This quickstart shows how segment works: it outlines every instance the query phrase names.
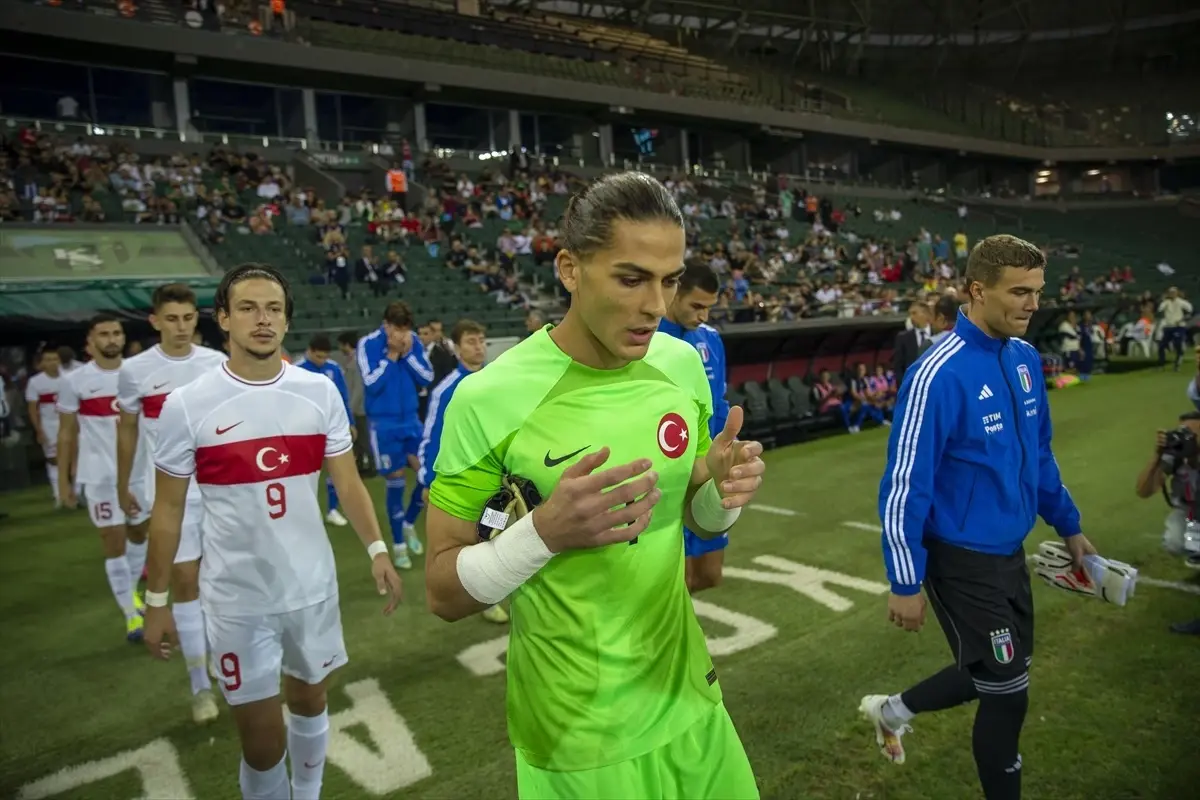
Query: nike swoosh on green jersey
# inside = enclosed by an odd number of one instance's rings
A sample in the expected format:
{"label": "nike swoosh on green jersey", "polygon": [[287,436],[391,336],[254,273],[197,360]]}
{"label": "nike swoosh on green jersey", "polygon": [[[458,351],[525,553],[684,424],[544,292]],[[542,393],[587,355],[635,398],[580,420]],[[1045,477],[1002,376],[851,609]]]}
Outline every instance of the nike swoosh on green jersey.
{"label": "nike swoosh on green jersey", "polygon": [[589,446],[585,446],[577,450],[559,458],[552,458],[549,451],[547,451],[544,460],[545,467],[552,468],[578,455],[588,449]]}

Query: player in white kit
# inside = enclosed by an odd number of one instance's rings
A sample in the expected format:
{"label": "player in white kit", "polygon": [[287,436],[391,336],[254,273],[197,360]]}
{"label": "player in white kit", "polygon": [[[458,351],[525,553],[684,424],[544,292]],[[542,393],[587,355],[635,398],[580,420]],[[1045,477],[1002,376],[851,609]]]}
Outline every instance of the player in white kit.
{"label": "player in white kit", "polygon": [[79,498],[74,484],[81,486],[92,522],[100,531],[105,558],[105,569],[113,595],[126,618],[126,637],[131,641],[141,641],[143,618],[135,600],[135,585],[146,561],[146,538],[150,504],[147,499],[145,478],[149,469],[144,453],[140,453],[133,470],[138,479],[131,483],[130,491],[140,498],[138,514],[126,515],[118,501],[116,451],[118,408],[118,377],[126,337],[121,322],[111,315],[98,314],[89,322],[88,346],[95,359],[68,373],[60,382],[56,406],[59,414],[58,453],[59,484],[63,503],[67,508],[77,508]]}
{"label": "player in white kit", "polygon": [[57,350],[46,348],[39,353],[35,366],[39,371],[28,380],[26,388],[26,399],[28,406],[28,415],[35,432],[37,442],[42,447],[46,462],[46,469],[56,508],[61,506],[57,460],[57,441],[59,422],[56,407],[60,383],[64,378],[61,361]]}
{"label": "player in white kit", "polygon": [[[146,644],[154,657],[167,658],[164,640],[178,641],[166,594],[192,476],[199,485],[204,507],[200,594],[213,670],[233,711],[241,743],[240,787],[244,798],[318,798],[328,738],[325,679],[347,661],[340,617],[335,562],[318,501],[317,485],[322,463],[333,480],[345,513],[367,550],[377,590],[390,598],[383,613],[391,613],[399,599],[401,585],[380,535],[373,503],[358,474],[344,405],[332,380],[282,362],[280,348],[294,305],[285,279],[271,267],[247,264],[227,272],[215,295],[217,321],[230,339],[229,361],[169,394],[161,414],[154,460],[158,471],[147,588]],[[289,713],[286,731],[280,702],[280,672]],[[286,753],[291,761],[290,795]]]}
{"label": "player in white kit", "polygon": [[[150,322],[160,335],[160,343],[122,362],[118,384],[119,424],[117,442],[117,488],[122,508],[130,515],[140,513],[139,498],[129,488],[140,476],[132,474],[139,444],[152,454],[156,443],[161,412],[168,394],[223,364],[226,354],[191,343],[198,319],[195,293],[184,283],[170,283],[154,289]],[[199,578],[203,508],[198,485],[194,481],[189,485],[178,550],[170,581],[174,617],[191,685],[193,719],[199,724],[210,722],[219,715],[208,674],[203,614],[199,598]]]}

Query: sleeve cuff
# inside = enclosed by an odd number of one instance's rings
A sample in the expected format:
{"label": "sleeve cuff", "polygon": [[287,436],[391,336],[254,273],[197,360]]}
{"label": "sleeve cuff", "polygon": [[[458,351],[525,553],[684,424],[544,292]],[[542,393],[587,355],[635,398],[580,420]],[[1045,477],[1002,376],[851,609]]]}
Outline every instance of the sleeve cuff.
{"label": "sleeve cuff", "polygon": [[333,452],[326,452],[324,458],[334,458],[344,454],[353,450],[353,444],[352,442],[340,448]]}
{"label": "sleeve cuff", "polygon": [[921,591],[921,584],[900,584],[895,582],[891,582],[891,590],[893,594],[904,596],[909,596],[917,594]]}
{"label": "sleeve cuff", "polygon": [[157,462],[155,464],[156,469],[173,477],[180,478],[186,478],[190,477],[194,474],[194,470],[184,473],[168,468]]}
{"label": "sleeve cuff", "polygon": [[1081,526],[1077,523],[1072,523],[1074,524],[1056,527],[1056,531],[1060,538],[1068,538],[1082,533]]}

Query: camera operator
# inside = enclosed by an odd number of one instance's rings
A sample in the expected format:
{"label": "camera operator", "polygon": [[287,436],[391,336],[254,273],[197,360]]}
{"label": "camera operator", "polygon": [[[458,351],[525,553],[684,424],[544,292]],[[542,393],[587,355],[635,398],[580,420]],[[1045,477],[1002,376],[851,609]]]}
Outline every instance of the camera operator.
{"label": "camera operator", "polygon": [[[1173,430],[1157,432],[1154,456],[1138,476],[1135,492],[1142,498],[1150,498],[1161,491],[1172,509],[1164,525],[1163,548],[1175,555],[1184,555],[1186,523],[1190,515],[1195,517],[1197,492],[1200,488],[1200,448],[1197,441],[1200,436],[1200,412],[1189,412],[1179,416],[1180,426]],[[1200,557],[1190,553],[1189,565],[1200,569]]]}
{"label": "camera operator", "polygon": [[[1138,476],[1135,492],[1142,498],[1149,498],[1158,493],[1163,494],[1171,508],[1164,525],[1163,547],[1173,555],[1185,555],[1185,562],[1189,567],[1200,569],[1200,537],[1188,528],[1195,528],[1197,513],[1197,493],[1200,489],[1200,411],[1181,414],[1179,427],[1170,431],[1157,431],[1154,456]],[[1200,619],[1171,626],[1173,631],[1186,634],[1200,634]]]}

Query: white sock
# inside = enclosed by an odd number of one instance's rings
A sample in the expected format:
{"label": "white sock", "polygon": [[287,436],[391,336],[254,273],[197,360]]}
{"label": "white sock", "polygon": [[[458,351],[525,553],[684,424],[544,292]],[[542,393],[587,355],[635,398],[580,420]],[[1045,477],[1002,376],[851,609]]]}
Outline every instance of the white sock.
{"label": "white sock", "polygon": [[915,715],[906,705],[899,694],[889,696],[888,700],[883,706],[881,712],[884,720],[891,729],[896,730],[911,720]]}
{"label": "white sock", "polygon": [[328,710],[315,717],[304,717],[289,713],[287,738],[292,770],[292,795],[295,800],[319,800],[329,735]]}
{"label": "white sock", "polygon": [[146,563],[148,544],[146,540],[140,543],[126,542],[126,558],[128,562],[131,580],[135,586],[140,579]]}
{"label": "white sock", "polygon": [[128,561],[125,555],[105,560],[105,569],[110,587],[116,602],[128,619],[137,616],[133,600],[133,590]]}
{"label": "white sock", "polygon": [[46,469],[48,478],[56,505],[60,503],[59,480],[58,465],[47,464]]}
{"label": "white sock", "polygon": [[173,614],[176,624],[181,650],[184,656],[193,694],[212,688],[206,666],[206,643],[203,614],[199,600],[173,604]]}
{"label": "white sock", "polygon": [[287,759],[286,753],[284,758],[275,766],[265,771],[259,771],[252,768],[242,759],[239,771],[239,782],[244,800],[290,800],[290,787],[288,782]]}

